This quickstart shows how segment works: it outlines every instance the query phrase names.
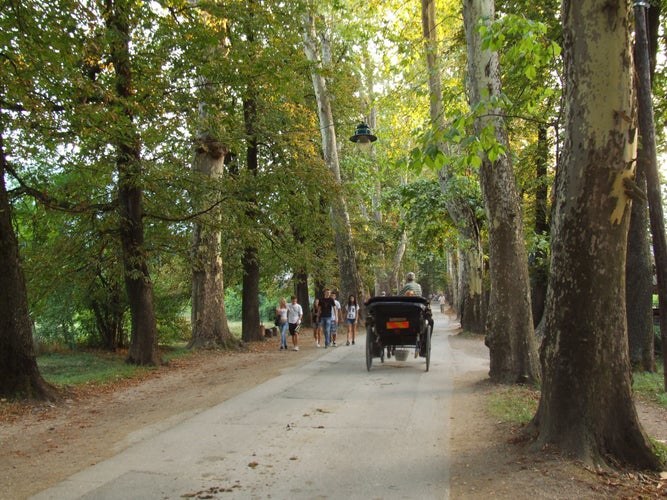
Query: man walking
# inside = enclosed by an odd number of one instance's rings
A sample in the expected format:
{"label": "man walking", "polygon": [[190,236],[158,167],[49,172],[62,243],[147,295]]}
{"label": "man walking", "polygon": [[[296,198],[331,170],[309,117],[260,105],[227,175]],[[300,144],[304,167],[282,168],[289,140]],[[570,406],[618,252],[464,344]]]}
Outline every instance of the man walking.
{"label": "man walking", "polygon": [[335,308],[335,302],[331,295],[331,291],[327,288],[324,292],[324,297],[320,301],[321,311],[321,321],[325,339],[325,348],[328,348],[331,342],[332,313]]}

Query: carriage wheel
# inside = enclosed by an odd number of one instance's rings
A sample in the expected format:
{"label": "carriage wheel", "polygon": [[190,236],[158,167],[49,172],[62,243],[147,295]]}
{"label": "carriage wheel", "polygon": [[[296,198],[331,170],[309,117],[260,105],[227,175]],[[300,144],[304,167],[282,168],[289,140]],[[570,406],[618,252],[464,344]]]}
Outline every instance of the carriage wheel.
{"label": "carriage wheel", "polygon": [[430,365],[431,347],[431,339],[432,327],[428,323],[424,330],[425,332],[425,340],[426,346],[425,344],[426,364],[426,370],[428,373]]}
{"label": "carriage wheel", "polygon": [[366,328],[366,363],[367,371],[370,371],[372,364],[373,352],[374,334],[373,327],[369,324]]}

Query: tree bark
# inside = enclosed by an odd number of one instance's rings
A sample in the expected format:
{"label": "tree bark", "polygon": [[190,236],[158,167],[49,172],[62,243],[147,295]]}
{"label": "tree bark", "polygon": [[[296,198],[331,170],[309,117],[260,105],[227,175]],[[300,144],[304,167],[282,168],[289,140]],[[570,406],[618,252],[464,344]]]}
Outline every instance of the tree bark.
{"label": "tree bark", "polygon": [[20,259],[18,242],[11,220],[11,210],[5,183],[6,161],[3,138],[0,134],[0,396],[4,398],[21,398],[41,400],[56,400],[56,392],[42,377],[39,371],[34,351],[31,323],[29,313],[27,292],[22,264]]}
{"label": "tree bark", "polygon": [[[638,199],[633,201],[631,214],[626,262],[626,297],[629,350],[631,366],[635,369],[651,372],[655,371],[654,346],[654,329],[652,305],[653,283],[653,264],[650,251],[648,206],[646,199]],[[653,74],[649,60],[655,61],[657,47],[658,25],[649,22],[636,30],[637,34],[644,33],[648,34],[641,41],[636,37],[634,49],[635,73],[635,86],[640,93],[643,86],[648,86],[648,90],[652,88]],[[640,192],[645,194],[647,190],[646,177],[646,168],[652,160],[649,156],[651,148],[639,147],[635,182]],[[638,106],[640,145],[645,143],[642,118],[647,113],[652,114],[652,109],[645,109],[642,105]],[[651,81],[643,81],[638,77],[645,68],[649,68]],[[647,15],[659,16],[659,9],[648,9]],[[638,23],[643,20],[636,16],[634,21]]]}
{"label": "tree bark", "polygon": [[[229,346],[234,340],[228,324],[224,302],[224,285],[221,252],[221,207],[217,204],[209,210],[203,219],[196,222],[194,227],[191,259],[192,273],[192,300],[191,319],[192,333],[188,348],[209,349]],[[216,179],[223,175],[227,148],[206,133],[201,132],[193,163],[193,169],[207,179]],[[209,200],[203,199],[200,204],[204,208]]]}
{"label": "tree bark", "polygon": [[358,297],[363,297],[362,281],[356,261],[356,252],[353,241],[349,214],[346,201],[343,194],[334,122],[330,99],[325,79],[321,71],[323,64],[329,64],[330,42],[322,35],[321,58],[318,51],[318,39],[314,16],[308,13],[305,17],[304,42],[304,50],[308,59],[313,65],[311,74],[318,110],[318,114],[322,136],[322,147],[325,164],[332,173],[337,185],[341,187],[332,193],[331,212],[339,265],[340,285],[341,296],[352,294]]}
{"label": "tree bark", "polygon": [[480,168],[480,180],[489,230],[489,271],[490,291],[485,332],[487,344],[490,350],[490,376],[493,380],[505,382],[537,382],[540,377],[530,299],[530,287],[523,231],[522,215],[515,178],[510,159],[509,144],[502,111],[491,104],[492,100],[502,97],[497,53],[482,49],[482,40],[476,26],[480,19],[492,20],[494,16],[493,0],[464,0],[464,20],[468,53],[469,90],[471,107],[476,108],[480,104],[485,105],[487,115],[475,118],[475,129],[478,134],[483,134],[485,129],[492,126],[497,143],[503,147],[504,153],[492,160],[486,152],[482,156],[482,164]]}
{"label": "tree bark", "polygon": [[[538,127],[538,154],[536,164],[536,180],[537,186],[535,194],[535,220],[534,231],[537,236],[547,236],[550,229],[548,219],[548,194],[547,171],[549,152],[549,144],[546,125],[541,123]],[[536,248],[530,271],[531,287],[531,304],[534,326],[538,325],[544,312],[548,279],[548,266],[546,253]]]}
{"label": "tree bark", "polygon": [[[244,250],[242,261],[243,269],[242,308],[242,340],[246,342],[264,340],[260,327],[261,320],[259,306],[259,291],[260,271],[259,252],[255,244],[249,244]],[[258,171],[258,141],[256,132],[257,110],[257,104],[255,92],[251,84],[243,101],[243,110],[246,138],[246,166],[251,175],[256,176]],[[247,220],[252,224],[259,218],[254,208],[257,204],[256,193],[251,193],[245,201],[249,207],[246,211]],[[253,41],[254,37],[250,31],[249,40]]]}
{"label": "tree bark", "polygon": [[[654,351],[654,329],[652,303],[653,285],[653,265],[651,257],[648,229],[648,209],[646,201],[638,199],[632,203],[628,237],[626,263],[626,301],[629,353],[631,366],[635,369],[651,372],[655,372]],[[645,159],[643,150],[639,150],[635,181],[636,185],[641,192],[646,193]]]}
{"label": "tree bark", "polygon": [[[658,170],[652,102],[651,79],[651,64],[649,58],[649,45],[646,15],[646,8],[635,3],[636,33],[637,53],[643,57],[637,57],[636,66],[638,79],[643,85],[638,86],[639,127],[641,134],[643,155],[638,159],[644,160],[643,166],[646,174],[649,215],[655,263],[659,305],[660,325],[662,345],[663,366],[667,366],[667,313],[667,243]],[[664,370],[664,387],[667,391],[667,370]]]}
{"label": "tree bark", "polygon": [[544,375],[540,403],[530,427],[537,432],[536,447],[554,445],[564,453],[596,465],[611,463],[654,469],[661,465],[639,423],[632,397],[627,341],[625,298],[625,260],[630,202],[623,180],[632,178],[637,140],[633,114],[632,59],[630,48],[630,12],[628,2],[593,0],[563,0],[562,7],[566,134],[561,165],[555,184],[556,200],[554,209],[551,268],[545,316],[545,336],[541,352]]}
{"label": "tree bark", "polygon": [[141,140],[134,126],[134,116],[130,103],[134,98],[133,77],[129,47],[130,41],[130,30],[128,5],[107,2],[106,23],[111,38],[110,57],[115,73],[115,88],[118,99],[116,103],[124,119],[124,125],[127,129],[118,133],[116,166],[118,171],[118,184],[120,215],[120,235],[126,286],[132,321],[132,330],[127,362],[143,365],[156,365],[161,361],[158,351],[153,285],[149,274],[144,243],[143,210],[141,179],[142,173],[140,152],[141,148]]}
{"label": "tree bark", "polygon": [[[463,241],[461,243],[466,250],[465,262],[460,266],[462,290],[456,296],[463,301],[456,306],[460,312],[465,312],[460,316],[462,328],[467,331],[475,333],[484,333],[484,314],[482,289],[483,275],[483,260],[481,234],[478,227],[476,218],[467,200],[452,191],[449,186],[455,175],[447,164],[439,173],[439,183],[444,194],[447,210],[455,224]],[[421,17],[425,51],[429,76],[430,118],[433,126],[442,130],[446,126],[444,118],[440,73],[437,62],[438,58],[438,42],[435,15],[435,0],[422,0]],[[443,154],[447,154],[447,145],[441,141],[437,147]]]}

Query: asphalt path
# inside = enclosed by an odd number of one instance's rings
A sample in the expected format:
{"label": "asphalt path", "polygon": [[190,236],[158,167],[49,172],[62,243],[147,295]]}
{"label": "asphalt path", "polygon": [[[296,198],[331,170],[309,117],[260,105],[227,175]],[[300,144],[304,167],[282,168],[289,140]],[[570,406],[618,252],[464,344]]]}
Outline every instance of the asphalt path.
{"label": "asphalt path", "polygon": [[367,372],[365,357],[365,335],[360,335],[356,346],[330,348],[309,364],[287,370],[283,374],[159,433],[154,433],[115,456],[78,473],[32,498],[37,499],[170,499],[193,498],[258,499],[449,499],[449,466],[450,404],[455,370],[466,369],[465,353],[450,350],[448,338],[456,326],[443,314],[434,310],[435,322],[432,343],[430,370],[426,372],[424,358],[414,359],[412,352],[405,362],[374,358],[371,370]]}

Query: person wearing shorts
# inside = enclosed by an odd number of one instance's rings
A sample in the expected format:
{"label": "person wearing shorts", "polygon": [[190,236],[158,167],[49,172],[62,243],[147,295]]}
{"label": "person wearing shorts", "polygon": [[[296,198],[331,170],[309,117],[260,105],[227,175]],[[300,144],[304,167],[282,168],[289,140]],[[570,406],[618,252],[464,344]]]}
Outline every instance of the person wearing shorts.
{"label": "person wearing shorts", "polygon": [[287,316],[289,327],[289,332],[292,339],[293,347],[293,351],[299,351],[298,340],[298,333],[303,315],[302,307],[297,302],[297,297],[292,294],[290,303],[287,307]]}
{"label": "person wearing shorts", "polygon": [[359,315],[359,307],[357,303],[356,297],[354,295],[350,295],[346,307],[346,315],[347,337],[346,346],[355,345],[356,331]]}

